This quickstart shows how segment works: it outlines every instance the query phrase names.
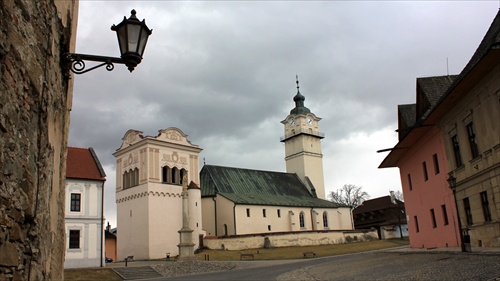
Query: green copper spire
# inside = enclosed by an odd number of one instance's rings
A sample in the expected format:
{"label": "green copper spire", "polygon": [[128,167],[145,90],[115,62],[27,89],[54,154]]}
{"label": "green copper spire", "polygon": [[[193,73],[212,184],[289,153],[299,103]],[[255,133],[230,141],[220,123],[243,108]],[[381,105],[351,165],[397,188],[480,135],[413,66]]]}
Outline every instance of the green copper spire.
{"label": "green copper spire", "polygon": [[296,105],[295,108],[290,111],[290,114],[294,114],[296,115],[301,114],[305,114],[310,113],[310,110],[306,107],[304,105],[305,97],[301,94],[299,90],[299,86],[298,75],[296,77],[297,90],[297,94],[296,94],[293,99]]}

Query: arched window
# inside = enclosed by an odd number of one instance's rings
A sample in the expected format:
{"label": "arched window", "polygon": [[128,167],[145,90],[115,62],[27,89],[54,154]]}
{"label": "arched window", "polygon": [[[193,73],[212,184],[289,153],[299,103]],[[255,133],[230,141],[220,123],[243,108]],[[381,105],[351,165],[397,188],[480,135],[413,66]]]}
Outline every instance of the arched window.
{"label": "arched window", "polygon": [[300,228],[305,228],[304,212],[300,212],[299,217]]}
{"label": "arched window", "polygon": [[128,178],[129,180],[128,176],[128,172],[125,172],[123,175],[123,180],[122,178],[123,184],[122,182],[123,188],[124,189],[129,188],[129,183]]}
{"label": "arched window", "polygon": [[181,169],[180,172],[180,183],[181,185],[184,184],[183,182],[184,178],[184,175],[187,175],[187,171],[185,169]]}
{"label": "arched window", "polygon": [[165,183],[171,183],[171,170],[168,166],[164,166],[163,168],[162,166],[162,182]]}
{"label": "arched window", "polygon": [[134,174],[134,182],[133,186],[138,186],[139,184],[139,169],[137,168],[135,168],[133,172]]}
{"label": "arched window", "polygon": [[180,183],[179,176],[179,169],[177,167],[175,167],[171,169],[172,173],[172,177],[171,175],[172,182],[170,182],[174,184],[178,184]]}
{"label": "arched window", "polygon": [[224,236],[227,236],[228,235],[228,231],[227,224],[224,224]]}
{"label": "arched window", "polygon": [[324,228],[328,228],[329,227],[328,224],[328,215],[326,211],[324,212],[323,213],[323,226]]}

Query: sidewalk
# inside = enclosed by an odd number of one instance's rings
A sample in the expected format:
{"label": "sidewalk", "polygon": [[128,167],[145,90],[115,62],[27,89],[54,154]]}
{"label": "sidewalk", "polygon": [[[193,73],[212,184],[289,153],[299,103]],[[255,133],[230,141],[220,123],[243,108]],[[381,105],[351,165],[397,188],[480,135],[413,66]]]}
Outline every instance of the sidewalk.
{"label": "sidewalk", "polygon": [[[441,248],[412,248],[408,245],[390,249],[386,249],[386,252],[390,252],[411,253],[451,253],[449,252],[456,253],[461,253],[461,248],[457,247]],[[488,247],[472,247],[470,252],[465,252],[471,254],[481,254],[496,255],[500,255],[500,248]]]}

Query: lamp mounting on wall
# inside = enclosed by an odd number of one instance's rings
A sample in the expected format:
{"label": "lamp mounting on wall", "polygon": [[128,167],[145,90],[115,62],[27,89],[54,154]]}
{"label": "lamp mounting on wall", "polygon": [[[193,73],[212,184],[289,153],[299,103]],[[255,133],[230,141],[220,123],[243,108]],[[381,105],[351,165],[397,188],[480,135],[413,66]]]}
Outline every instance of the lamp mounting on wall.
{"label": "lamp mounting on wall", "polygon": [[[106,65],[106,69],[111,72],[114,68],[114,63],[125,64],[131,73],[141,61],[149,35],[153,32],[146,25],[145,20],[139,21],[136,15],[136,11],[132,9],[130,18],[124,17],[123,21],[117,25],[112,25],[111,30],[116,31],[121,55],[121,57],[111,57],[83,54],[71,53],[65,54],[70,64],[70,70],[76,74],[82,74]],[[103,62],[89,69],[85,69],[86,66],[84,61]]]}

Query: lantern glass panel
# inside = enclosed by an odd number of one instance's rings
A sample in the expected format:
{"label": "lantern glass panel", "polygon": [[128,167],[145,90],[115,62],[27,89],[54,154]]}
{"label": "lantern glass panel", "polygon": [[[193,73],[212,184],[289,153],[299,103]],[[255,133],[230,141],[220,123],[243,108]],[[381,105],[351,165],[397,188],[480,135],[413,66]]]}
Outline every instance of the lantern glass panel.
{"label": "lantern glass panel", "polygon": [[117,31],[118,40],[119,42],[120,52],[122,55],[127,52],[127,33],[126,29],[127,29],[125,25],[122,25]]}
{"label": "lantern glass panel", "polygon": [[140,25],[132,24],[128,24],[128,52],[132,52],[137,53],[137,50],[141,27]]}
{"label": "lantern glass panel", "polygon": [[148,37],[149,37],[148,31],[147,27],[142,27],[141,37],[140,40],[138,50],[139,55],[142,57],[144,52]]}

